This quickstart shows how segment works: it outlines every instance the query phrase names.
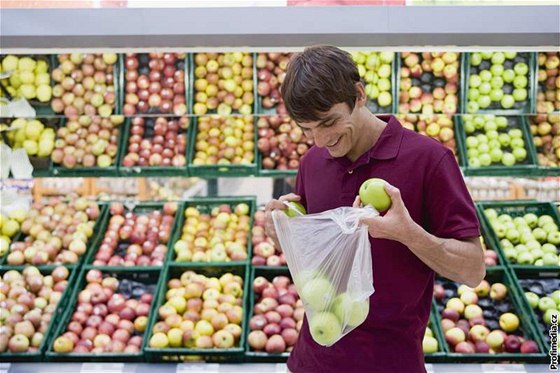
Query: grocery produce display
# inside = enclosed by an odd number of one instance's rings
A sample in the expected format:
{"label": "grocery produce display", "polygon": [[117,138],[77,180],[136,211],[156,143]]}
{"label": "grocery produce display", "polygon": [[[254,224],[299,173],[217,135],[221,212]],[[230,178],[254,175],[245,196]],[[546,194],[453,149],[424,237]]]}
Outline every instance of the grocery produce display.
{"label": "grocery produce display", "polygon": [[290,53],[258,53],[255,63],[257,71],[257,111],[268,114],[277,114],[281,116],[287,115],[286,109],[279,91],[280,86],[283,82],[290,56]]}
{"label": "grocery produce display", "polygon": [[553,168],[557,169],[560,168],[560,114],[552,114],[548,115],[539,115],[530,117],[531,119],[531,124],[530,128],[534,144],[537,152],[538,162],[540,166]]}
{"label": "grocery produce display", "polygon": [[12,96],[26,99],[36,103],[49,103],[53,94],[53,90],[51,86],[50,61],[48,56],[33,55],[27,56],[6,55],[1,57],[0,72],[10,73],[10,75],[6,80],[5,86],[7,90]]}
{"label": "grocery produce display", "polygon": [[365,84],[365,92],[368,99],[367,107],[374,113],[390,113],[394,112],[395,101],[394,96],[396,79],[394,72],[395,60],[395,53],[391,52],[353,52],[352,56],[358,68],[359,75]]}
{"label": "grocery produce display", "polygon": [[452,115],[429,115],[423,114],[419,115],[413,114],[408,114],[404,115],[400,114],[397,117],[403,126],[408,129],[430,137],[437,140],[443,144],[457,155],[457,149],[455,133],[455,128]]}
{"label": "grocery produce display", "polygon": [[269,266],[273,267],[284,266],[287,264],[284,254],[281,252],[272,239],[267,236],[265,230],[265,213],[263,207],[254,212],[254,221],[252,229],[252,241],[253,253],[251,263],[254,267],[261,266]]}
{"label": "grocery produce display", "polygon": [[538,86],[536,108],[537,113],[548,113],[560,111],[560,52],[540,52],[537,57],[538,61]]}

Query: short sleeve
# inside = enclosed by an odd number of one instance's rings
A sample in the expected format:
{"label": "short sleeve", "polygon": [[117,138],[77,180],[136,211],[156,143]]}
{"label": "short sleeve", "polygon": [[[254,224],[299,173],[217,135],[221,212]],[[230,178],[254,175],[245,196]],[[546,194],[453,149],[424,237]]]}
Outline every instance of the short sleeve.
{"label": "short sleeve", "polygon": [[436,166],[431,176],[428,176],[424,190],[423,216],[426,230],[437,237],[460,239],[479,236],[480,232],[479,222],[476,213],[475,207],[455,158],[451,151],[447,151]]}

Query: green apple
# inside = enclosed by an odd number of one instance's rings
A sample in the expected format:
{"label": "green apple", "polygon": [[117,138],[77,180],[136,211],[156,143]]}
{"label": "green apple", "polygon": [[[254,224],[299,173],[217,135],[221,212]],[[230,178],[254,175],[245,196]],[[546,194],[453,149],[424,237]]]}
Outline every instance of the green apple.
{"label": "green apple", "polygon": [[560,290],[556,290],[548,297],[552,298],[555,301],[557,305],[560,305]]}
{"label": "green apple", "polygon": [[552,223],[546,223],[540,227],[547,233],[547,234],[553,232],[558,231],[559,229],[557,225],[555,223],[551,222]]}
{"label": "green apple", "polygon": [[556,246],[549,243],[544,243],[541,248],[542,249],[544,253],[548,253],[555,254],[556,256],[557,250]]}
{"label": "green apple", "polygon": [[358,301],[353,300],[351,296],[347,293],[343,293],[336,296],[333,306],[333,312],[343,324],[352,327],[356,327],[365,321],[369,312],[369,299]]}
{"label": "green apple", "polygon": [[378,212],[383,212],[389,209],[391,205],[391,199],[385,190],[386,181],[382,179],[376,178],[372,178],[363,182],[359,190],[359,195],[361,200],[364,205],[370,205],[374,207]]}
{"label": "green apple", "polygon": [[342,326],[338,318],[333,313],[325,312],[320,312],[310,318],[309,323],[310,332],[314,340],[319,344],[325,346],[329,346],[336,342],[342,336]]}
{"label": "green apple", "polygon": [[515,163],[515,157],[512,153],[506,152],[503,155],[502,160],[502,164],[504,164],[506,166],[513,166]]}
{"label": "green apple", "polygon": [[548,266],[557,266],[558,264],[558,257],[557,255],[553,253],[545,252],[542,257],[543,265]]}
{"label": "green apple", "polygon": [[434,353],[438,351],[438,343],[436,339],[432,336],[424,336],[422,344],[424,354]]}
{"label": "green apple", "polygon": [[547,232],[543,229],[538,227],[533,229],[532,234],[535,239],[540,242],[545,242],[547,237]]}
{"label": "green apple", "polygon": [[531,253],[527,251],[525,251],[520,253],[519,253],[517,257],[517,263],[520,264],[525,265],[529,265],[533,263],[534,259]]}
{"label": "green apple", "polygon": [[304,286],[312,280],[317,277],[318,277],[318,273],[316,271],[308,270],[304,270],[295,275],[294,278],[294,282],[299,289],[303,289]]}
{"label": "green apple", "polygon": [[330,281],[324,278],[314,278],[303,286],[301,294],[302,299],[315,311],[319,312],[325,310],[331,306],[335,296],[335,291]]}
{"label": "green apple", "polygon": [[552,322],[552,316],[555,315],[557,320],[559,315],[560,315],[560,311],[556,309],[549,309],[545,311],[543,317],[543,321],[548,325],[550,325]]}
{"label": "green apple", "polygon": [[560,232],[558,231],[554,231],[556,232],[550,232],[547,236],[547,241],[552,244],[555,245],[560,245]]}
{"label": "green apple", "polygon": [[509,229],[506,233],[506,238],[513,243],[515,243],[519,242],[520,236],[519,231],[516,229]]}
{"label": "green apple", "polygon": [[306,210],[304,206],[301,203],[293,201],[289,201],[288,203],[287,201],[288,207],[286,210],[284,210],[287,216],[290,217],[294,217],[302,215],[306,215]]}
{"label": "green apple", "polygon": [[489,218],[487,219],[496,219],[498,216],[498,214],[496,210],[494,209],[488,208],[484,210],[485,215]]}
{"label": "green apple", "polygon": [[532,292],[525,292],[525,296],[530,306],[534,309],[535,309],[538,307],[539,301],[539,296],[536,294]]}
{"label": "green apple", "polygon": [[538,306],[541,311],[544,312],[549,309],[556,309],[556,303],[552,298],[548,297],[544,297],[540,298]]}
{"label": "green apple", "polygon": [[515,71],[514,73],[513,69],[505,69],[502,75],[504,82],[509,83],[513,82],[513,81],[515,78]]}
{"label": "green apple", "polygon": [[550,223],[554,223],[554,219],[549,215],[541,215],[538,220],[538,225],[539,227],[543,227],[546,224]]}

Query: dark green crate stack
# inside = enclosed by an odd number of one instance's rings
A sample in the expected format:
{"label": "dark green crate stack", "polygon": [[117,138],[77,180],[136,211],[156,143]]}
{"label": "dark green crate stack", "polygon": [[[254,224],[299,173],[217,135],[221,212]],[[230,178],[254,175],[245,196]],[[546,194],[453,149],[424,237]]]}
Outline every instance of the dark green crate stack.
{"label": "dark green crate stack", "polygon": [[[534,322],[525,311],[527,306],[525,300],[519,297],[519,290],[518,285],[507,269],[501,266],[498,266],[487,270],[485,279],[491,284],[498,282],[503,283],[508,289],[508,293],[505,299],[509,299],[513,309],[506,312],[514,312],[520,320],[519,333],[513,333],[517,335],[521,334],[524,338],[533,340],[539,343],[539,336]],[[465,363],[515,362],[542,363],[546,362],[546,355],[541,346],[539,353],[532,353],[528,354],[501,352],[493,354],[489,353],[478,353],[468,354],[452,352],[452,350],[446,341],[445,346],[446,355],[445,362]],[[440,330],[442,320],[440,312],[445,308],[445,302],[450,298],[446,296],[441,302],[434,299],[434,307],[436,311],[436,317]]]}
{"label": "dark green crate stack", "polygon": [[[82,362],[86,361],[95,362],[114,362],[118,361],[131,362],[139,362],[144,360],[144,352],[142,347],[138,353],[100,353],[96,354],[92,353],[79,353],[75,352],[67,353],[58,353],[53,350],[54,340],[65,332],[67,326],[71,319],[77,304],[79,292],[85,288],[86,282],[86,275],[89,270],[98,268],[91,266],[84,266],[76,280],[76,284],[67,305],[65,311],[60,320],[49,341],[48,348],[45,354],[48,361],[77,362]],[[162,277],[162,269],[153,267],[144,269],[139,273],[136,268],[115,267],[111,269],[100,269],[104,275],[116,277],[118,280],[127,279],[145,284],[153,290],[154,300],[157,296],[157,290],[160,285]],[[148,325],[152,316],[155,302],[153,300],[148,319]],[[142,335],[144,344],[148,328]]]}
{"label": "dark green crate stack", "polygon": [[244,282],[243,287],[243,299],[242,303],[243,313],[247,310],[249,286],[249,267],[245,264],[234,264],[235,262],[228,263],[214,263],[203,267],[182,263],[169,263],[166,266],[160,281],[157,296],[154,300],[150,316],[150,320],[145,335],[143,349],[147,361],[152,362],[170,362],[199,361],[201,360],[213,362],[243,362],[247,323],[246,315],[243,315],[241,327],[242,331],[239,344],[231,348],[214,348],[210,349],[194,348],[154,348],[149,346],[149,341],[153,334],[153,329],[155,324],[158,320],[158,308],[165,303],[165,299],[168,288],[167,283],[169,279],[178,278],[185,272],[189,270],[201,275],[218,277],[226,273],[231,273],[242,277]]}
{"label": "dark green crate stack", "polygon": [[[54,331],[58,326],[60,322],[60,317],[65,311],[68,305],[68,299],[73,292],[75,283],[79,270],[77,265],[73,265],[71,266],[65,266],[69,271],[69,275],[66,287],[62,294],[59,302],[56,307],[42,341],[36,352],[25,352],[21,353],[3,352],[0,353],[0,362],[39,362],[43,360],[43,355],[48,347],[52,335]],[[0,266],[0,280],[6,272],[13,270],[20,272],[28,266]],[[51,265],[37,267],[42,275],[50,274],[57,266]]]}

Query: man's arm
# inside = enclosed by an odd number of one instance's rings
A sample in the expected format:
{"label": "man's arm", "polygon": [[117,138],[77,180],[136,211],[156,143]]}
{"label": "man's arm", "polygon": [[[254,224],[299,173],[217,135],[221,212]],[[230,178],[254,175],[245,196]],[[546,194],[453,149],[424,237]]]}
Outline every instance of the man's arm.
{"label": "man's arm", "polygon": [[[385,188],[392,201],[391,207],[385,215],[362,219],[363,223],[367,224],[370,235],[375,238],[381,238],[394,240],[400,242],[406,246],[420,259],[435,272],[451,280],[466,284],[471,287],[475,287],[485,278],[485,268],[482,248],[478,236],[462,240],[439,238],[427,232],[411,218],[402,200],[399,190],[387,183]],[[360,207],[360,201],[358,196],[353,206]]]}

